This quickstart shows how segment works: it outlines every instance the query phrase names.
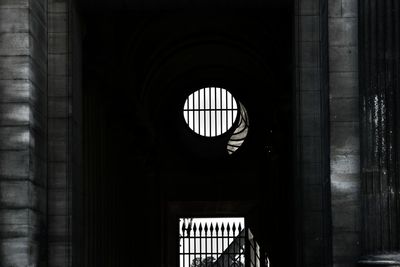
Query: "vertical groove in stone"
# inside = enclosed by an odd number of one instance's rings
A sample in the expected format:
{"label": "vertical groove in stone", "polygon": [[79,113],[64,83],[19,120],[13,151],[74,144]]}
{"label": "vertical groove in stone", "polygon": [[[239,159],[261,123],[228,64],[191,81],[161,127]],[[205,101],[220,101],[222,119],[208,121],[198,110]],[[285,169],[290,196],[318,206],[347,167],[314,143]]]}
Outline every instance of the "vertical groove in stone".
{"label": "vertical groove in stone", "polygon": [[360,77],[362,144],[362,169],[363,189],[364,237],[363,241],[364,253],[376,253],[400,250],[399,241],[399,195],[400,191],[399,182],[400,177],[399,158],[399,142],[400,130],[397,123],[400,119],[399,108],[399,92],[400,88],[398,82],[399,72],[398,68],[399,64],[399,6],[398,1],[386,0],[370,0],[368,1],[360,1],[360,40],[359,44],[360,54]]}

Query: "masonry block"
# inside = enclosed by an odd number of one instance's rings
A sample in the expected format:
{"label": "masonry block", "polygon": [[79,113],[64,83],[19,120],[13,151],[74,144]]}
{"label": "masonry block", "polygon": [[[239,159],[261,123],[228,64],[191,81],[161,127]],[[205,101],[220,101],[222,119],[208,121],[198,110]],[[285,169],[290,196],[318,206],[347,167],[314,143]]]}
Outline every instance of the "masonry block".
{"label": "masonry block", "polygon": [[331,155],[331,172],[337,174],[359,174],[360,170],[360,156],[358,155],[352,155],[348,154],[350,155]]}
{"label": "masonry block", "polygon": [[328,16],[331,17],[341,17],[342,15],[342,0],[329,0],[328,3]]}
{"label": "masonry block", "polygon": [[331,154],[334,155],[339,154],[343,155],[350,154],[360,154],[360,133],[359,124],[356,120],[356,122],[331,122]]}
{"label": "masonry block", "polygon": [[354,97],[355,98],[334,98],[330,99],[330,120],[333,122],[355,122],[359,121],[359,99]]}
{"label": "masonry block", "polygon": [[339,47],[331,46],[329,49],[329,58],[330,56],[329,65],[329,70],[332,72],[341,72],[348,71],[353,72],[358,70],[358,48],[355,46],[349,46]]}
{"label": "masonry block", "polygon": [[330,18],[329,21],[329,46],[356,46],[358,41],[358,18]]}
{"label": "masonry block", "polygon": [[318,16],[301,16],[299,22],[300,20],[300,31],[299,40],[302,41],[319,41],[320,37],[320,28],[319,30],[320,24],[320,17]]}
{"label": "masonry block", "polygon": [[0,11],[0,33],[11,32],[29,32],[29,10],[26,8],[1,8]]}
{"label": "masonry block", "polygon": [[344,17],[348,17],[357,18],[358,16],[358,1],[352,0],[342,0],[342,16]]}
{"label": "masonry block", "polygon": [[329,93],[331,98],[335,97],[337,98],[341,98],[358,97],[359,93],[359,87],[358,72],[354,71],[354,72],[330,72],[329,89]]}
{"label": "masonry block", "polygon": [[1,94],[0,103],[19,102],[17,103],[24,102],[28,102],[30,95],[30,84],[28,80],[0,80],[0,96]]}

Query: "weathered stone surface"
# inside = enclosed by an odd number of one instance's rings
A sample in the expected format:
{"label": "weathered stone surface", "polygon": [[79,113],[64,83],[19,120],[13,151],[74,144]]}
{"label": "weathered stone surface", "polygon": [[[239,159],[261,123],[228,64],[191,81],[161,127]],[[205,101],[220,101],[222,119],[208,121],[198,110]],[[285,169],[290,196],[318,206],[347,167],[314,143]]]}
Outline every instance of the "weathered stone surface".
{"label": "weathered stone surface", "polygon": [[318,91],[302,91],[304,92],[300,92],[300,110],[301,114],[310,115],[317,115],[317,117],[320,113],[320,109],[315,108],[319,106],[320,106],[321,100],[321,93]]}
{"label": "weathered stone surface", "polygon": [[300,48],[299,55],[300,59],[299,66],[302,68],[314,68],[319,67],[319,52],[320,54],[319,46],[319,42],[300,42],[299,45],[299,50]]}
{"label": "weathered stone surface", "polygon": [[26,8],[0,8],[0,33],[10,32],[14,33],[21,32],[29,32],[29,10]]}
{"label": "weathered stone surface", "polygon": [[6,267],[25,266],[29,266],[32,257],[30,249],[33,245],[29,238],[25,237],[15,238],[0,239],[1,248],[0,251],[0,257],[2,266]]}
{"label": "weathered stone surface", "polygon": [[302,16],[299,21],[300,21],[300,31],[299,40],[302,41],[319,41],[320,35],[319,37],[320,31],[319,33],[320,20],[319,16]]}
{"label": "weathered stone surface", "polygon": [[19,104],[13,103],[2,103],[4,104],[0,104],[0,126],[8,126],[23,125],[27,125],[29,124],[30,114],[30,109],[28,104],[23,103]]}
{"label": "weathered stone surface", "polygon": [[67,167],[65,162],[50,162],[48,163],[49,167],[49,173],[48,188],[51,189],[62,189],[66,187],[67,185]]}
{"label": "weathered stone surface", "polygon": [[[67,228],[68,230],[68,216],[60,215],[51,215],[48,220],[49,234],[52,238],[52,242],[57,242],[64,241],[65,238],[68,234],[66,230]],[[63,240],[57,240],[57,238],[61,238],[60,237],[64,238]]]}
{"label": "weathered stone surface", "polygon": [[332,201],[332,207],[343,212],[350,206],[359,206],[361,185],[360,183],[358,174],[340,175],[336,174],[332,174],[331,191],[335,196]]}
{"label": "weathered stone surface", "polygon": [[354,260],[354,255],[355,255],[359,256],[361,251],[360,242],[360,237],[358,233],[352,232],[340,232],[335,234],[333,237],[333,249],[335,257],[337,262],[349,262],[350,260]]}
{"label": "weathered stone surface", "polygon": [[329,87],[330,89],[330,97],[344,98],[353,97],[358,97],[359,93],[358,86],[358,72],[331,72],[330,75]]}
{"label": "weathered stone surface", "polygon": [[355,122],[359,121],[359,99],[357,98],[332,98],[330,101],[331,105],[330,120],[333,122]]}
{"label": "weathered stone surface", "polygon": [[358,41],[357,32],[358,22],[357,18],[331,18],[329,21],[329,34],[330,46],[356,46]]}
{"label": "weathered stone surface", "polygon": [[66,97],[49,97],[48,101],[49,109],[49,118],[67,118],[68,116],[68,106],[67,108],[68,102],[68,98]]}
{"label": "weathered stone surface", "polygon": [[68,215],[68,211],[67,206],[68,208],[67,201],[67,192],[65,188],[63,189],[57,189],[59,190],[54,189],[50,191],[49,190],[48,197],[49,197],[48,204],[49,208],[48,213],[50,215],[64,216]]}
{"label": "weathered stone surface", "polygon": [[30,84],[28,80],[0,80],[0,93],[1,97],[0,99],[0,103],[19,102],[28,102],[30,94]]}
{"label": "weathered stone surface", "polygon": [[8,181],[2,180],[0,183],[0,203],[2,207],[23,208],[32,208],[30,196],[30,185],[28,181]]}
{"label": "weathered stone surface", "polygon": [[330,71],[335,72],[353,72],[357,71],[358,67],[358,48],[355,46],[344,46],[346,47],[338,46],[334,46],[329,48],[329,54],[330,58],[329,65]]}
{"label": "weathered stone surface", "polygon": [[341,17],[342,15],[342,0],[329,0],[328,3],[328,16],[331,17]]}
{"label": "weathered stone surface", "polygon": [[43,227],[45,220],[44,214],[46,207],[46,193],[44,189],[47,176],[46,157],[47,152],[44,135],[46,127],[45,122],[46,110],[47,72],[47,14],[44,0],[0,0],[0,207],[0,267],[39,266],[39,243],[38,239],[43,238]]}
{"label": "weathered stone surface", "polygon": [[353,0],[341,0],[342,4],[342,16],[345,17],[358,17],[358,5],[357,1]]}
{"label": "weathered stone surface", "polygon": [[321,135],[320,118],[320,113],[316,112],[312,114],[304,114],[302,117],[302,123],[300,126],[299,131],[299,135],[301,136],[316,137]]}
{"label": "weathered stone surface", "polygon": [[49,53],[54,54],[63,54],[67,53],[68,44],[67,40],[67,36],[69,36],[65,33],[49,33]]}
{"label": "weathered stone surface", "polygon": [[304,16],[309,15],[319,15],[320,8],[319,3],[319,1],[315,0],[299,0],[299,10],[297,10],[297,13]]}
{"label": "weathered stone surface", "polygon": [[51,75],[66,75],[67,73],[67,68],[68,66],[67,61],[68,63],[67,58],[68,56],[65,54],[50,54],[48,57],[48,74]]}
{"label": "weathered stone surface", "polygon": [[18,126],[16,127],[0,127],[0,150],[26,150],[29,148],[30,140],[30,132],[28,127],[24,126]]}
{"label": "weathered stone surface", "polygon": [[[65,13],[68,9],[68,2],[63,0],[48,0],[48,11],[51,13]],[[48,24],[50,24],[49,27],[51,27],[51,23]]]}
{"label": "weathered stone surface", "polygon": [[360,232],[361,218],[361,208],[357,202],[357,205],[353,205],[347,204],[345,209],[337,209],[335,213],[332,214],[332,219],[333,231],[338,232],[336,231],[341,231]]}
{"label": "weathered stone surface", "polygon": [[301,146],[301,156],[302,162],[308,162],[306,163],[315,162],[321,162],[321,137],[317,136],[319,137],[303,137],[302,140],[303,140]]}
{"label": "weathered stone surface", "polygon": [[298,82],[299,90],[302,91],[319,91],[320,89],[320,77],[319,72],[320,74],[320,69],[318,68],[301,68],[300,70],[299,68],[297,75],[301,77],[298,78]]}
{"label": "weathered stone surface", "polygon": [[360,170],[360,156],[358,155],[334,155],[336,156],[331,156],[331,171],[332,173],[341,174],[359,174]]}
{"label": "weathered stone surface", "polygon": [[4,56],[29,55],[29,33],[0,33],[0,56]]}
{"label": "weathered stone surface", "polygon": [[49,148],[48,157],[49,161],[60,162],[65,161],[67,158],[67,144],[65,140],[50,140],[48,144],[48,150]]}
{"label": "weathered stone surface", "polygon": [[321,179],[321,163],[319,162],[303,162],[301,168],[301,174],[303,178],[305,186],[306,185],[320,185],[322,184]]}
{"label": "weathered stone surface", "polygon": [[28,8],[29,6],[29,0],[0,0],[0,8]]}
{"label": "weathered stone surface", "polygon": [[332,155],[341,154],[359,154],[360,150],[360,142],[359,138],[360,138],[359,124],[356,120],[356,122],[341,122],[339,123],[335,122],[331,122],[331,151]]}
{"label": "weathered stone surface", "polygon": [[323,206],[322,190],[322,186],[318,185],[308,185],[304,187],[304,192],[303,207],[305,211],[321,211]]}
{"label": "weathered stone surface", "polygon": [[67,25],[68,21],[68,18],[67,13],[49,13],[49,18],[48,16],[49,22],[49,33],[67,33],[68,29]]}
{"label": "weathered stone surface", "polygon": [[41,225],[43,222],[43,215],[39,215],[34,211],[30,209],[4,209],[1,214],[0,221],[0,239],[5,239],[23,237],[29,237],[33,239],[36,239],[39,233]]}
{"label": "weathered stone surface", "polygon": [[28,56],[0,56],[0,75],[1,79],[6,80],[25,79],[29,79],[30,77],[30,60]]}

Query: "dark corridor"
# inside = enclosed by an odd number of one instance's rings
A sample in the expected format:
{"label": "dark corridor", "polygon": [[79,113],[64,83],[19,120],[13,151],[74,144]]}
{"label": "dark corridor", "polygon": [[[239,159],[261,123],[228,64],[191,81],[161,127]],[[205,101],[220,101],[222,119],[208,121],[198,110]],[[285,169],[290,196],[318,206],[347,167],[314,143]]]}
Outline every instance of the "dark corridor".
{"label": "dark corridor", "polygon": [[[78,266],[176,266],[178,217],[244,216],[271,260],[271,266],[294,266],[296,258],[295,238],[295,196],[293,176],[293,46],[292,7],[283,0],[281,4],[252,4],[237,6],[212,7],[205,5],[196,9],[183,6],[134,8],[100,8],[91,10],[83,8],[83,179],[78,182],[83,190],[74,207],[80,221],[74,232],[74,252]],[[185,98],[194,91],[209,86],[226,88],[246,107],[249,117],[249,133],[243,145],[232,156],[226,153],[227,136],[209,138],[198,136],[186,126],[182,113]]]}

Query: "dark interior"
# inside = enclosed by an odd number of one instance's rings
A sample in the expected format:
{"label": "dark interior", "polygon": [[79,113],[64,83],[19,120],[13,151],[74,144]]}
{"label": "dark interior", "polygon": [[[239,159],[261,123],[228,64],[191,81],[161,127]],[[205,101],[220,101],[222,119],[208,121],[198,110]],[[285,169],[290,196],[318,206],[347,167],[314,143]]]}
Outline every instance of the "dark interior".
{"label": "dark interior", "polygon": [[[255,4],[251,1],[246,4],[219,7],[205,4],[196,8],[178,4],[150,5],[140,8],[125,6],[117,0],[114,7],[100,6],[93,10],[83,8],[83,22],[85,26],[83,42],[83,113],[84,174],[81,182],[83,197],[76,206],[75,213],[81,213],[79,227],[74,231],[78,261],[86,266],[176,266],[178,217],[198,217],[243,216],[262,247],[267,253],[274,267],[295,265],[295,233],[293,163],[293,51],[292,6],[284,1],[280,5]],[[226,153],[227,134],[214,138],[200,137],[187,127],[182,114],[185,98],[194,91],[209,86],[226,88],[246,107],[249,117],[249,133],[242,147],[232,155]]]}

